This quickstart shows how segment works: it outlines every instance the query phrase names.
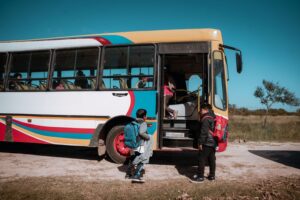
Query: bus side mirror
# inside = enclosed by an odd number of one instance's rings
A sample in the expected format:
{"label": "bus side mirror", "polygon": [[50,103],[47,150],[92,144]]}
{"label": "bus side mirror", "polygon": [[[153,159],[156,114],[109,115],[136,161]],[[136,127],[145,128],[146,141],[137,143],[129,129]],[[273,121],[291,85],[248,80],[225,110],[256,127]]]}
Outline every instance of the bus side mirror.
{"label": "bus side mirror", "polygon": [[241,51],[240,53],[236,53],[236,63],[237,67],[236,65],[237,69],[237,72],[240,73],[242,72],[243,65],[242,60],[242,56]]}

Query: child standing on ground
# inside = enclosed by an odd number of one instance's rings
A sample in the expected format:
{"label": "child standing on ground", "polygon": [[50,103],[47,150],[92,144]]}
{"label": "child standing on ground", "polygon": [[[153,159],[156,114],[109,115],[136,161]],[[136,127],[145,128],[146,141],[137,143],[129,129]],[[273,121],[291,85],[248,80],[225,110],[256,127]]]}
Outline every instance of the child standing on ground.
{"label": "child standing on ground", "polygon": [[[139,131],[139,135],[138,135],[142,141],[140,146],[135,149],[133,149],[131,153],[131,157],[129,159],[129,163],[126,174],[126,178],[130,178],[134,182],[144,182],[144,181],[141,177],[143,168],[145,164],[149,162],[149,160],[152,155],[152,144],[153,142],[151,137],[147,132],[147,125],[146,121],[147,117],[147,111],[144,109],[138,109],[136,113],[136,121],[140,124]],[[131,175],[131,171],[134,166],[135,170],[133,176]]]}
{"label": "child standing on ground", "polygon": [[216,163],[216,159],[215,155],[217,143],[212,134],[214,130],[214,120],[216,116],[215,115],[210,104],[205,104],[201,106],[200,115],[200,131],[198,139],[198,147],[199,151],[198,158],[198,170],[197,174],[193,176],[193,182],[203,182],[204,180],[204,174],[205,164],[208,159],[209,170],[209,174],[207,178],[209,180],[215,180]]}

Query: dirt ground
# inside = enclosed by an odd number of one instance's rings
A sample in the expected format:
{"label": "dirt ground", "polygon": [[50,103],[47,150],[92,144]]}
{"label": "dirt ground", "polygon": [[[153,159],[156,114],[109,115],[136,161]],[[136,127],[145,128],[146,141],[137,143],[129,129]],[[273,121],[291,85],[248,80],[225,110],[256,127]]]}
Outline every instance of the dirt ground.
{"label": "dirt ground", "polygon": [[[5,143],[0,145],[0,181],[15,179],[25,177],[49,177],[72,176],[82,177],[87,180],[123,180],[125,167],[119,164],[115,164],[105,159],[99,160],[95,149],[75,147],[22,144],[13,144]],[[300,143],[251,143],[241,144],[231,143],[226,152],[221,153],[217,153],[217,175],[218,179],[223,179],[230,180],[268,177],[272,177],[277,175],[286,176],[300,175]],[[175,150],[171,150],[155,152],[150,164],[146,168],[145,180],[162,180],[184,178],[193,174],[197,168],[197,151],[190,149],[186,149],[181,151]]]}
{"label": "dirt ground", "polygon": [[[125,174],[125,167],[119,164],[115,164],[105,159],[99,159],[96,152],[96,149],[76,147],[25,144],[0,143],[0,198],[7,191],[14,191],[7,187],[9,185],[22,184],[25,182],[41,186],[45,182],[55,179],[64,182],[72,183],[79,182],[95,184],[96,183],[110,185],[109,190],[114,190],[121,187],[117,184],[126,185]],[[236,188],[241,184],[258,184],[265,181],[272,180],[285,180],[283,184],[295,182],[293,187],[299,189],[300,171],[300,143],[267,143],[269,142],[253,143],[250,142],[241,144],[237,143],[230,143],[226,152],[221,153],[217,153],[217,183],[214,187],[218,187],[218,184],[225,183],[237,183]],[[150,183],[151,188],[161,184],[165,186],[175,182],[178,184],[188,184],[188,178],[192,176],[196,171],[197,167],[197,151],[191,149],[177,150],[170,150],[156,151],[153,156],[149,165],[146,166],[145,181]],[[180,199],[189,199],[187,195],[183,198],[179,195]],[[290,199],[296,198],[293,195]],[[115,183],[119,186],[114,187]]]}

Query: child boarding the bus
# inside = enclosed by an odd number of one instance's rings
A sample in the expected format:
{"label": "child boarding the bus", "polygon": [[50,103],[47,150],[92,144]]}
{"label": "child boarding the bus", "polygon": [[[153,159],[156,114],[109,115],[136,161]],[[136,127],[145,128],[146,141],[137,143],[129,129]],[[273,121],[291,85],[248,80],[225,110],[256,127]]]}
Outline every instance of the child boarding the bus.
{"label": "child boarding the bus", "polygon": [[[136,120],[126,125],[124,129],[125,139],[125,145],[131,149],[131,156],[130,156],[125,178],[128,178],[132,180],[132,182],[136,182],[143,183],[144,181],[142,178],[142,173],[145,164],[149,162],[150,157],[151,157],[153,152],[152,147],[152,137],[148,134],[147,129],[147,125],[146,121],[147,117],[147,111],[144,109],[138,109],[136,113]],[[134,173],[132,174],[133,169]]]}

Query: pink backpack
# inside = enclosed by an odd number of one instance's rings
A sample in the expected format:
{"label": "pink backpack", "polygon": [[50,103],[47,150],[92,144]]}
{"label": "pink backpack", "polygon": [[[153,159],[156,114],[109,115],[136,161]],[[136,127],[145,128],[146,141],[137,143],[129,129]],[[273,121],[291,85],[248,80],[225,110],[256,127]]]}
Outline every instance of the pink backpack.
{"label": "pink backpack", "polygon": [[205,119],[210,119],[214,120],[214,128],[213,130],[209,130],[210,134],[215,138],[218,144],[217,151],[220,152],[224,151],[226,149],[227,145],[228,131],[227,126],[224,128],[222,128],[221,117],[219,117],[213,118],[212,116],[208,115],[207,115],[202,118],[201,117],[201,122]]}

